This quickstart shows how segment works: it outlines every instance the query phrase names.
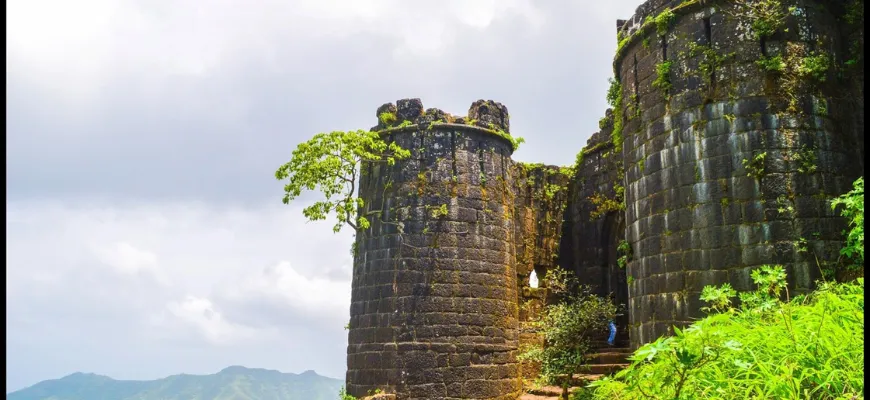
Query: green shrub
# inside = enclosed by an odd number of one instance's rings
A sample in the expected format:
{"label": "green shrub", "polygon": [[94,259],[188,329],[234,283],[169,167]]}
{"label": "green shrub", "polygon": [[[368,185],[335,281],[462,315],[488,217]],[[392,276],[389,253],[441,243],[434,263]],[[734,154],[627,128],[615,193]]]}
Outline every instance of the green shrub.
{"label": "green shrub", "polygon": [[863,270],[864,262],[864,248],[863,244],[864,238],[864,184],[863,177],[856,180],[853,184],[853,190],[836,198],[832,202],[832,208],[835,209],[839,206],[844,206],[840,214],[849,220],[850,229],[846,234],[846,244],[841,250],[841,254],[850,258],[853,262],[850,269],[858,269]]}
{"label": "green shrub", "polygon": [[555,296],[557,300],[554,304],[549,304],[543,309],[539,318],[531,323],[532,327],[543,335],[545,346],[533,345],[525,348],[518,358],[522,361],[533,361],[541,363],[541,380],[567,388],[568,378],[587,362],[586,357],[592,337],[596,333],[604,333],[606,323],[616,315],[616,307],[609,299],[596,296],[590,292],[590,288],[579,285],[572,274],[559,267],[548,272],[544,280],[546,286]]}
{"label": "green shrub", "polygon": [[730,287],[705,288],[705,298],[718,313],[712,314],[682,330],[674,326],[674,336],[661,338],[638,349],[630,359],[633,364],[611,378],[605,378],[591,384],[595,399],[838,399],[863,398],[864,364],[863,358],[864,312],[863,277],[851,283],[825,283],[814,293],[789,300],[785,288],[785,270],[778,266],[764,266],[753,272],[752,278],[759,287],[755,292],[740,293],[741,305],[737,310],[729,305],[734,293]]}

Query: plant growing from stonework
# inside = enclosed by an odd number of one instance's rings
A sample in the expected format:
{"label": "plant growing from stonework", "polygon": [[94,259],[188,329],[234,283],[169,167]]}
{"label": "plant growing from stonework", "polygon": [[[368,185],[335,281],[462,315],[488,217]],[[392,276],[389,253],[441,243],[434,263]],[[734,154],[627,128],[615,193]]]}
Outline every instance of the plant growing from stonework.
{"label": "plant growing from stonework", "polygon": [[525,139],[521,137],[515,137],[501,129],[500,129],[492,123],[488,123],[488,128],[493,131],[499,136],[511,142],[514,151],[518,150],[520,145],[524,143]]}
{"label": "plant growing from stonework", "polygon": [[763,70],[770,73],[782,73],[785,69],[785,64],[781,55],[776,55],[774,56],[762,56],[760,59],[756,60],[756,64]]}
{"label": "plant growing from stonework", "polygon": [[765,172],[765,160],[768,152],[762,152],[755,155],[750,159],[743,159],[742,163],[747,172],[747,176],[756,178],[757,179],[761,179]]}
{"label": "plant growing from stonework", "polygon": [[384,112],[378,115],[378,119],[380,123],[386,126],[388,126],[392,124],[397,120],[397,116],[396,113],[392,112]]}
{"label": "plant growing from stonework", "polygon": [[623,122],[623,93],[621,84],[616,78],[610,78],[609,80],[610,86],[609,86],[606,98],[608,103],[613,109],[613,130],[611,133],[611,141],[616,149],[621,149],[623,138],[622,134]]}
{"label": "plant growing from stonework", "polygon": [[618,184],[614,185],[615,196],[610,198],[598,192],[593,193],[588,199],[595,207],[590,214],[590,219],[594,220],[602,217],[611,212],[621,211],[625,209],[624,191],[624,187]]}
{"label": "plant growing from stonework", "polygon": [[737,0],[729,0],[730,3],[734,5],[731,12],[739,21],[748,21],[750,26],[753,39],[758,40],[769,37],[784,27],[786,19],[789,13],[793,13],[796,9],[795,7],[786,7],[781,0],[757,0],[753,1]]}
{"label": "plant growing from stonework", "polygon": [[658,89],[663,92],[663,94],[667,95],[672,87],[670,76],[671,72],[672,62],[670,61],[664,61],[656,65],[656,72],[657,76],[655,80],[652,82],[652,86]]}
{"label": "plant growing from stonework", "polygon": [[449,211],[448,210],[447,204],[441,204],[440,206],[436,207],[432,207],[431,214],[432,218],[434,219],[438,219],[448,215]]}
{"label": "plant growing from stonework", "polygon": [[544,345],[530,345],[524,349],[518,358],[522,361],[533,361],[541,363],[541,380],[551,384],[559,384],[563,389],[563,398],[567,398],[567,392],[571,376],[587,363],[586,355],[590,348],[590,343],[593,337],[599,334],[603,334],[606,323],[615,316],[618,308],[608,299],[594,295],[589,287],[579,285],[573,274],[559,268],[547,272],[545,279],[545,286],[556,295],[557,301],[544,307],[534,325],[544,338]]}
{"label": "plant growing from stonework", "polygon": [[671,9],[667,8],[656,16],[653,20],[656,27],[656,31],[659,36],[664,36],[668,31],[673,23],[676,19],[676,16]]}
{"label": "plant growing from stonework", "polygon": [[797,67],[797,72],[800,77],[812,79],[818,82],[824,82],[831,63],[829,56],[827,54],[820,52],[815,52],[803,57],[800,63]]}
{"label": "plant growing from stonework", "polygon": [[796,151],[793,155],[793,159],[797,164],[797,171],[806,174],[813,174],[817,169],[817,159],[816,152],[811,148],[807,148],[806,146],[802,146],[800,150]]}
{"label": "plant growing from stonework", "polygon": [[854,182],[852,190],[836,198],[831,201],[831,206],[835,211],[838,207],[842,207],[840,214],[848,220],[849,228],[846,233],[846,245],[840,250],[841,255],[848,257],[852,262],[850,269],[863,271],[864,261],[864,181],[862,176]]}
{"label": "plant growing from stonework", "polygon": [[632,253],[631,245],[625,240],[621,240],[617,247],[617,252],[619,256],[617,259],[617,264],[619,268],[625,268],[630,260]]}
{"label": "plant growing from stonework", "polygon": [[324,198],[303,209],[303,215],[311,221],[325,220],[329,215],[334,215],[337,221],[332,230],[338,233],[345,224],[356,231],[364,230],[369,227],[368,217],[380,211],[360,212],[365,209],[365,202],[357,194],[357,185],[362,165],[366,163],[382,164],[392,166],[396,161],[410,157],[410,152],[393,143],[385,141],[379,133],[362,130],[354,131],[335,131],[328,133],[319,133],[307,141],[299,144],[292,154],[291,160],[279,167],[275,173],[276,179],[285,181],[283,203],[288,204],[306,191],[320,190]]}

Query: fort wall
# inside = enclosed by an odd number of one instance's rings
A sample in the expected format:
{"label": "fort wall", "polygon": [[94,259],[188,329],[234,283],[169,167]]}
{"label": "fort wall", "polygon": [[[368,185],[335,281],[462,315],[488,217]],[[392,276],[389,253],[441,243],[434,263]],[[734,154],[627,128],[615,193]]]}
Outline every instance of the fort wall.
{"label": "fort wall", "polygon": [[497,133],[508,129],[506,108],[494,102],[476,102],[468,115],[496,130],[471,126],[436,109],[424,110],[418,99],[400,100],[397,106],[385,105],[378,110],[379,116],[392,113],[394,117],[381,119],[384,136],[412,152],[412,156],[393,165],[365,165],[359,192],[369,210],[381,210],[381,218],[374,218],[368,230],[358,233],[352,287],[348,353],[347,392],[361,397],[371,390],[381,389],[402,399],[517,399],[521,386],[516,356],[518,341],[518,296],[513,251],[512,143]]}

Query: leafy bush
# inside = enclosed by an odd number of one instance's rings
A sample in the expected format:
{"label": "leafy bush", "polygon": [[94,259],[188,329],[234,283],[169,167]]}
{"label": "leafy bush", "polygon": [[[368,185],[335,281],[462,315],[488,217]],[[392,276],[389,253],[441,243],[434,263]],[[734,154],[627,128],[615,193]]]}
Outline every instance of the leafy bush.
{"label": "leafy bush", "polygon": [[607,322],[616,315],[616,306],[608,299],[591,294],[589,287],[578,285],[574,276],[559,267],[548,272],[544,280],[547,288],[552,291],[557,299],[555,303],[546,306],[538,319],[532,322],[533,327],[544,336],[544,346],[534,345],[528,346],[518,358],[522,361],[533,361],[541,363],[541,379],[548,383],[558,384],[567,388],[569,377],[588,361],[585,356],[589,349],[590,341],[595,333],[603,333]]}
{"label": "leafy bush", "polygon": [[674,326],[674,337],[663,337],[638,349],[630,359],[633,364],[611,378],[605,378],[588,385],[595,390],[592,399],[745,399],[752,398],[775,399],[840,399],[863,398],[864,381],[863,340],[864,285],[862,277],[851,283],[825,283],[812,294],[782,301],[780,295],[787,295],[784,269],[779,266],[763,266],[752,273],[753,280],[759,287],[756,292],[740,293],[742,305],[737,310],[729,305],[735,291],[729,287],[705,288],[703,298],[711,304],[711,309],[720,310],[682,330]]}
{"label": "leafy bush", "polygon": [[864,248],[863,244],[864,238],[864,185],[863,176],[854,182],[853,186],[853,190],[837,198],[832,201],[832,208],[835,209],[839,206],[844,206],[841,215],[849,219],[850,230],[847,234],[846,240],[846,244],[841,250],[841,254],[851,258],[854,262],[851,269],[859,269],[863,270],[864,260]]}

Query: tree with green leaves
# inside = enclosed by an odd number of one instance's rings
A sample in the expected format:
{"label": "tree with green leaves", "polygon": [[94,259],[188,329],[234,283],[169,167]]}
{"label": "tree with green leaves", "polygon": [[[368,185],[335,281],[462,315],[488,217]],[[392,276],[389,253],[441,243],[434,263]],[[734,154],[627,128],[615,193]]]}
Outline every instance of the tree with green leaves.
{"label": "tree with green leaves", "polygon": [[365,208],[365,201],[357,195],[357,184],[364,164],[377,163],[392,166],[396,161],[410,157],[410,152],[395,143],[385,140],[381,133],[361,130],[353,131],[334,131],[330,133],[319,133],[309,140],[298,145],[292,154],[291,160],[278,168],[275,174],[276,180],[287,180],[284,189],[283,203],[288,204],[304,191],[318,190],[326,197],[303,209],[303,213],[308,220],[313,221],[325,220],[332,213],[338,219],[333,232],[339,232],[344,225],[350,226],[356,232],[367,229],[370,223],[368,218],[372,212],[363,214],[359,211]]}

